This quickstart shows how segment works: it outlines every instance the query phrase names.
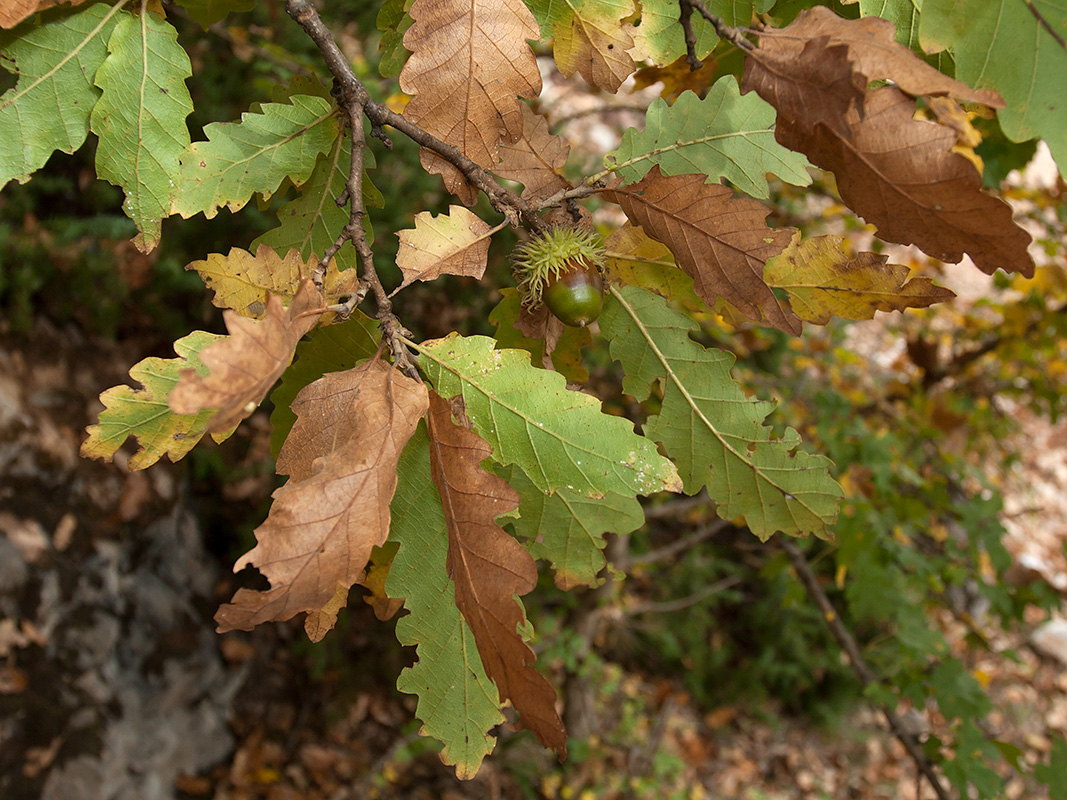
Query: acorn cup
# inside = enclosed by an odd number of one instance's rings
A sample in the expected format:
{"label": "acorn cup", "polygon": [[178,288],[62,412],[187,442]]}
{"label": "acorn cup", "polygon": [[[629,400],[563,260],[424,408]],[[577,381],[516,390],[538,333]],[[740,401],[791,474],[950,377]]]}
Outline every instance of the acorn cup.
{"label": "acorn cup", "polygon": [[575,228],[557,227],[517,247],[512,258],[523,304],[534,309],[543,302],[551,313],[567,326],[584,327],[597,319],[603,307],[603,280],[604,250],[599,236],[592,232]]}

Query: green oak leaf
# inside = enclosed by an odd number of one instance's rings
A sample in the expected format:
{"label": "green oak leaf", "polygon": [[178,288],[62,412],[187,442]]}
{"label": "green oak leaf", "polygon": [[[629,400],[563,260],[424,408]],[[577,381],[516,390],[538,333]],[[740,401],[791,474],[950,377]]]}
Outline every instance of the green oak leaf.
{"label": "green oak leaf", "polygon": [[408,614],[399,619],[395,630],[401,644],[417,646],[418,662],[403,671],[396,682],[398,690],[419,696],[415,714],[423,723],[421,734],[437,739],[445,745],[440,756],[445,764],[454,765],[459,778],[472,778],[484,757],[491,752],[496,741],[487,731],[504,721],[496,686],[487,678],[471,631],[455,604],[455,587],[446,570],[448,534],[440,496],[430,474],[429,445],[425,423],[421,423],[400,457],[398,483],[391,505],[391,528],[389,541],[399,545],[384,586],[388,597],[403,598]]}
{"label": "green oak leaf", "polygon": [[27,21],[13,30],[0,33],[0,65],[18,74],[18,83],[0,97],[0,189],[12,179],[24,183],[32,173],[43,166],[55,150],[71,154],[83,144],[88,134],[90,115],[101,93],[92,81],[107,56],[107,44],[115,25],[120,6],[96,4],[72,14],[45,14],[39,26]]}
{"label": "green oak leaf", "polygon": [[[640,24],[635,31],[633,55],[636,61],[648,60],[657,65],[663,66],[686,56],[683,30],[679,22],[679,5],[677,0],[642,0]],[[719,40],[711,24],[702,17],[699,12],[694,12],[691,17],[696,40],[696,56],[703,60],[714,49]],[[712,13],[716,13],[713,2],[707,4]]]}
{"label": "green oak leaf", "polygon": [[194,107],[184,80],[192,75],[189,57],[177,41],[177,32],[168,22],[147,11],[140,16],[122,15],[108,42],[109,56],[97,72],[95,82],[103,92],[92,112],[89,127],[100,138],[95,160],[98,176],[123,188],[126,196],[123,209],[141,231],[134,241],[139,250],[150,252],[159,241],[162,218],[168,215],[179,174],[179,157],[191,141],[185,120]]}
{"label": "green oak leaf", "polygon": [[[495,339],[501,349],[515,348],[525,350],[531,354],[534,363],[542,363],[545,346],[545,340],[529,338],[514,326],[521,310],[521,299],[516,288],[509,287],[501,289],[502,299],[489,315],[489,322],[496,326]],[[572,383],[583,383],[588,380],[589,374],[583,363],[581,349],[592,342],[591,332],[586,328],[566,326],[551,355],[552,365]]]}
{"label": "green oak leaf", "polygon": [[[321,255],[334,243],[349,220],[349,209],[337,206],[335,201],[345,190],[350,164],[351,144],[349,136],[336,137],[330,151],[320,156],[311,176],[300,188],[298,197],[288,202],[278,211],[279,225],[256,239],[249,248],[254,252],[259,244],[267,244],[281,255],[292,249],[297,250],[303,259]],[[368,148],[364,152],[363,200],[366,207],[384,207],[384,198],[370,180],[366,171],[376,166],[372,151]],[[340,249],[335,257],[338,269],[343,271],[356,266],[357,258],[354,248],[346,246]],[[369,216],[365,215],[363,223],[368,242],[374,238]]]}
{"label": "green oak leaf", "polygon": [[[924,0],[920,25],[920,40],[927,53],[950,49],[956,61],[956,78],[978,88],[993,88],[1003,96],[1008,106],[997,113],[1003,132],[1013,141],[1020,142],[1039,137],[1046,140],[1063,176],[1067,176],[1067,103],[1063,103],[1064,87],[1063,75],[1067,75],[1067,50],[1038,20],[1029,3],[1018,0]],[[1034,0],[1032,6],[1061,37],[1067,30],[1067,8],[1051,0]]]}
{"label": "green oak leaf", "polygon": [[669,308],[663,299],[636,286],[613,290],[600,319],[601,331],[610,341],[610,353],[622,363],[626,376],[623,389],[641,401],[649,396],[654,382],[664,381],[662,411],[645,426],[646,436],[661,443],[679,467],[688,494],[707,484],[709,496],[719,505],[718,515],[727,519],[743,516],[752,532],[764,541],[778,530],[791,535],[811,533],[826,539],[828,526],[835,520],[842,490],[829,474],[830,459],[798,450],[801,437],[791,428],[778,440],[763,421],[775,404],[748,398],[730,374],[734,355],[706,348],[689,339],[689,331],[697,327],[691,319]]}
{"label": "green oak leaf", "polygon": [[403,36],[414,21],[409,12],[414,0],[386,0],[381,6],[376,21],[376,26],[382,33],[379,45],[379,73],[386,78],[393,78],[399,75],[410,53],[403,45]]}
{"label": "green oak leaf", "polygon": [[245,12],[254,8],[256,0],[176,0],[177,4],[183,7],[192,19],[199,23],[205,29],[214,23],[223,19],[233,12]]}
{"label": "green oak leaf", "polygon": [[[99,422],[87,429],[88,437],[82,445],[81,454],[88,458],[106,459],[112,457],[130,435],[136,437],[140,447],[127,463],[131,470],[140,470],[154,464],[165,454],[175,463],[189,452],[203,436],[215,409],[207,409],[195,415],[175,415],[168,406],[168,395],[178,382],[181,371],[193,368],[200,377],[207,376],[208,368],[200,361],[199,352],[226,336],[196,331],[175,342],[174,348],[179,358],[167,359],[152,357],[143,360],[130,369],[130,376],[143,386],[137,389],[122,385],[104,391],[100,398],[105,407],[99,416]],[[229,437],[229,432],[212,436],[218,443]]]}
{"label": "green oak leaf", "polygon": [[357,310],[345,321],[317,329],[307,338],[298,344],[293,361],[283,374],[280,382],[270,396],[273,407],[270,419],[273,429],[271,439],[272,456],[276,458],[297,417],[291,410],[292,402],[301,389],[330,372],[341,372],[352,368],[359,362],[375,356],[381,339],[377,322]]}
{"label": "green oak leaf", "polygon": [[544,493],[565,489],[590,497],[603,497],[611,493],[622,495],[647,494],[662,490],[677,491],[682,487],[673,463],[659,455],[651,441],[636,434],[630,421],[602,413],[598,399],[566,388],[566,379],[558,373],[533,367],[525,350],[494,350],[495,341],[487,337],[453,335],[416,345],[422,369],[437,392],[447,398],[462,396],[471,426],[493,448],[493,460],[502,465],[516,464]]}
{"label": "green oak leaf", "polygon": [[261,106],[260,113],[245,112],[238,123],[210,123],[203,129],[208,141],[192,143],[180,157],[181,168],[178,189],[171,210],[186,219],[202,211],[208,219],[215,216],[219,207],[225,204],[231,212],[239,211],[256,192],[268,199],[287,177],[299,186],[306,181],[315,167],[319,155],[328,151],[338,135],[338,124],[331,104],[321,97],[297,95],[290,98],[290,103],[269,103]]}
{"label": "green oak leaf", "polygon": [[709,182],[725,177],[744,193],[761,199],[770,196],[766,174],[771,173],[794,185],[805,186],[811,184],[807,158],[784,148],[774,139],[775,109],[754,93],[741,96],[734,76],[725,76],[714,84],[703,101],[691,91],[683,92],[672,106],[659,97],[649,106],[644,131],[628,130],[618,148],[605,156],[604,164],[628,183],[639,181],[657,163],[664,175],[706,174]]}
{"label": "green oak leaf", "polygon": [[519,517],[509,521],[519,539],[524,542],[532,557],[549,560],[555,573],[555,584],[564,591],[580,586],[595,586],[602,582],[598,577],[606,563],[603,553],[605,533],[625,534],[637,529],[644,523],[644,513],[640,503],[633,497],[610,495],[604,498],[589,498],[565,489],[551,494],[544,493],[517,468],[513,467],[500,473],[521,496]]}

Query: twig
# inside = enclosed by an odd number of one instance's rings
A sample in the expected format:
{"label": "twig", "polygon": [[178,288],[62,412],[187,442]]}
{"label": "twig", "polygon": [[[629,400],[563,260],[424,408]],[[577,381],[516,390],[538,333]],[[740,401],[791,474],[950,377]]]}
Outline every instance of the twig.
{"label": "twig", "polygon": [[1058,43],[1062,48],[1067,49],[1067,41],[1059,34],[1039,11],[1031,0],[1025,0],[1026,4],[1028,8],[1037,20]]}
{"label": "twig", "polygon": [[[692,28],[690,17],[693,11],[699,12],[714,28],[718,36],[744,51],[749,52],[755,49],[751,41],[745,38],[743,29],[729,26],[720,18],[712,14],[702,0],[679,0],[680,10],[680,20],[686,32],[687,62],[693,71],[700,68],[700,63],[695,54],[696,38]],[[695,59],[697,66],[693,67]]]}
{"label": "twig", "polygon": [[654,563],[666,560],[678,554],[694,547],[728,527],[729,523],[721,519],[717,519],[712,522],[695,530],[686,536],[670,544],[662,546],[642,555],[630,557],[626,563],[618,565],[623,571],[627,571],[634,565]]}
{"label": "twig", "polygon": [[647,613],[672,613],[689,608],[720,592],[725,590],[741,582],[741,578],[735,575],[727,577],[707,586],[699,591],[686,596],[669,601],[639,603],[624,609],[622,613],[628,616],[635,616]]}
{"label": "twig", "polygon": [[517,217],[535,232],[544,232],[549,226],[536,214],[536,209],[514,192],[497,183],[489,173],[462,153],[458,148],[442,141],[386,106],[371,99],[365,87],[355,74],[310,0],[286,0],[287,11],[302,27],[319,48],[331,73],[337,82],[337,91],[344,102],[355,102],[372,124],[371,135],[382,140],[390,148],[391,144],[383,129],[387,125],[401,132],[421,146],[438,154],[462,172],[469,182],[485,193],[495,209],[517,225]]}
{"label": "twig", "polygon": [[[799,548],[790,540],[782,538],[780,542],[802,584],[821,612],[839,646],[848,655],[852,668],[859,678],[864,688],[880,683],[876,676],[863,659],[855,640],[840,618]],[[899,740],[922,774],[928,781],[940,800],[952,800],[952,796],[942,783],[915,737],[908,733],[897,715],[889,708],[880,706],[892,733]]]}

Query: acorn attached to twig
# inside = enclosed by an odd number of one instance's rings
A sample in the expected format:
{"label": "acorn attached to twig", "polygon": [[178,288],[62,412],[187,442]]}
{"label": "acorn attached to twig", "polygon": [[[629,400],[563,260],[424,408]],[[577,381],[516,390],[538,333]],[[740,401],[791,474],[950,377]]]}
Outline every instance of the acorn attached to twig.
{"label": "acorn attached to twig", "polygon": [[603,284],[604,248],[599,236],[593,232],[569,227],[554,227],[543,235],[534,238],[518,247],[512,257],[523,304],[534,309],[543,302],[560,321],[569,326],[584,327],[597,319],[603,307]]}

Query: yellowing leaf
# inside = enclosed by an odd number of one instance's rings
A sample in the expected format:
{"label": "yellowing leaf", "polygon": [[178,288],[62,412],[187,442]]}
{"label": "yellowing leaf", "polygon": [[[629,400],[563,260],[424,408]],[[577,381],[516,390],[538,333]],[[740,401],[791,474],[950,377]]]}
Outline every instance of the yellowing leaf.
{"label": "yellowing leaf", "polygon": [[330,373],[304,389],[293,404],[298,418],[279,457],[279,469],[291,475],[290,481],[274,493],[274,502],[267,520],[256,530],[258,545],[236,562],[235,571],[250,564],[258,568],[272,584],[267,591],[238,590],[231,603],[221,607],[215,617],[221,631],[248,630],[263,622],[286,620],[301,612],[310,612],[307,624],[309,636],[321,638],[332,624],[343,593],[361,577],[373,547],[382,545],[388,536],[390,520],[389,505],[397,484],[397,465],[400,454],[428,406],[426,388],[377,359],[343,373]]}
{"label": "yellowing leaf", "polygon": [[396,261],[405,277],[398,290],[417,280],[430,281],[444,274],[468,276],[480,279],[484,273],[492,229],[488,224],[462,206],[451,205],[447,215],[441,214],[435,218],[429,211],[415,215],[415,229],[398,231],[400,243]]}
{"label": "yellowing leaf", "polygon": [[632,0],[569,0],[565,2],[553,2],[549,0],[534,0],[530,4],[547,37],[553,38],[553,51],[557,65],[564,76],[571,77],[577,72],[592,86],[615,92],[626,78],[634,71],[635,63],[629,52],[634,44],[631,25],[623,24],[623,20],[633,15],[635,8]]}
{"label": "yellowing leaf", "polygon": [[788,293],[793,311],[804,320],[818,324],[826,324],[832,316],[855,320],[872,319],[876,311],[889,311],[925,307],[952,299],[956,294],[935,284],[927,277],[909,278],[910,270],[905,266],[887,263],[889,257],[864,251],[851,258],[841,250],[842,236],[817,236],[799,243],[799,233],[783,253],[769,260],[763,276],[770,285],[783,289]]}
{"label": "yellowing leaf", "polygon": [[[124,386],[112,387],[99,397],[105,408],[100,414],[98,423],[87,428],[88,437],[80,448],[83,457],[103,459],[111,458],[131,435],[137,438],[139,447],[127,464],[133,470],[143,469],[155,463],[164,455],[176,462],[191,450],[207,431],[213,411],[202,411],[189,415],[178,415],[170,410],[167,399],[183,371],[192,371],[198,375],[206,375],[207,368],[200,359],[200,352],[226,337],[197,331],[175,342],[174,348],[179,357],[174,359],[146,358],[130,369],[130,376],[143,386],[139,389]],[[225,434],[215,435],[216,442],[226,438]]]}
{"label": "yellowing leaf", "polygon": [[216,307],[233,310],[242,316],[259,319],[265,316],[269,295],[291,298],[300,287],[303,278],[310,275],[316,263],[313,259],[305,263],[293,249],[282,259],[271,248],[261,243],[254,254],[234,247],[228,255],[210,254],[206,260],[191,262],[185,269],[197,271],[214,294],[212,301]]}
{"label": "yellowing leaf", "polygon": [[217,409],[208,427],[211,432],[228,431],[251,414],[291,362],[299,339],[317,323],[324,307],[322,296],[307,278],[286,310],[276,295],[269,296],[265,317],[261,320],[252,320],[227,311],[224,316],[230,334],[202,352],[200,357],[210,372],[205,377],[186,369],[168,399],[171,410],[178,414],[196,414],[206,409]]}
{"label": "yellowing leaf", "polygon": [[541,743],[564,757],[566,750],[566,732],[555,707],[556,691],[533,665],[537,658],[518,631],[527,624],[523,610],[515,598],[531,591],[538,584],[535,561],[523,547],[500,528],[495,517],[519,508],[519,494],[500,478],[485,471],[480,465],[492,452],[487,443],[468,428],[453,422],[452,405],[435,393],[430,394],[429,422],[431,474],[440,494],[448,531],[447,571],[455,585],[456,604],[473,633],[485,672],[496,685],[502,699],[510,700],[519,713],[521,725],[531,730]]}

